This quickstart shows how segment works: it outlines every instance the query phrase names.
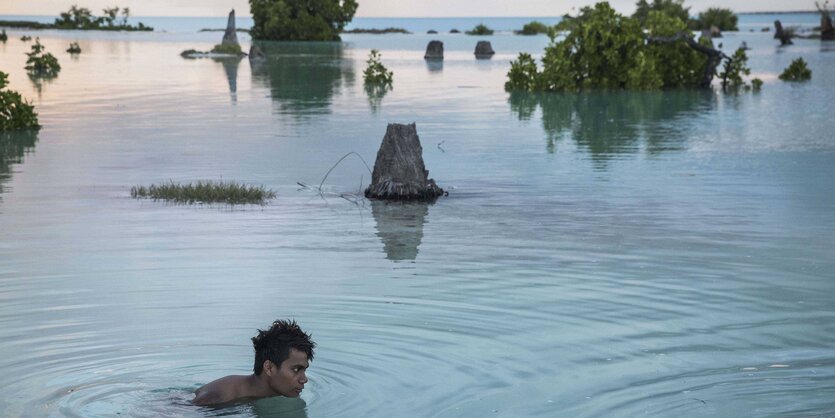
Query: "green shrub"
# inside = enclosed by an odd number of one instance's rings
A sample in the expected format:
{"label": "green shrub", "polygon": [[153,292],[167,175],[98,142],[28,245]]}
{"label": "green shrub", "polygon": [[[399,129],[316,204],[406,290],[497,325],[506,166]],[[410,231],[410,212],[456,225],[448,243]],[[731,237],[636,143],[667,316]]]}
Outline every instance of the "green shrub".
{"label": "green shrub", "polygon": [[216,44],[211,51],[211,53],[220,54],[239,55],[243,54],[240,46],[236,44],[225,44],[227,45],[220,44]]}
{"label": "green shrub", "polygon": [[738,17],[734,14],[732,10],[724,8],[710,8],[703,12],[699,13],[698,18],[693,21],[692,24],[693,29],[700,30],[709,29],[714,26],[718,28],[722,31],[737,31],[738,29],[737,25]]}
{"label": "green shrub", "polygon": [[31,41],[31,36],[25,35],[23,35],[20,39],[21,41],[26,42]]}
{"label": "green shrub", "polygon": [[82,51],[78,43],[76,42],[72,42],[69,47],[66,51],[67,52],[71,54],[80,54]]}
{"label": "green shrub", "polygon": [[[104,16],[100,17],[95,17],[90,9],[74,5],[66,12],[60,13],[60,17],[56,19],[52,27],[58,29],[99,30],[142,31],[152,31],[154,28],[146,26],[140,22],[137,26],[127,25],[130,14],[130,10],[126,7],[121,9],[117,7],[103,9]],[[118,18],[120,9],[122,18]]]}
{"label": "green shrub", "polygon": [[757,92],[761,90],[763,83],[762,79],[756,78],[755,78],[751,80],[751,82],[753,91]]}
{"label": "green shrub", "polygon": [[38,121],[37,114],[34,110],[34,106],[21,97],[19,93],[5,89],[8,84],[8,75],[0,70],[0,131],[29,130],[36,130],[40,128]]}
{"label": "green shrub", "polygon": [[486,26],[482,24],[477,24],[472,30],[464,32],[468,35],[479,35],[483,36],[488,35],[493,35],[494,31]]}
{"label": "green shrub", "polygon": [[31,52],[27,53],[28,59],[25,68],[32,76],[49,78],[57,76],[57,75],[61,68],[56,57],[55,57],[50,53],[44,53],[45,49],[40,43],[38,38],[36,38],[36,42],[31,48]]}
{"label": "green shrub", "polygon": [[[557,30],[567,31],[563,40],[556,41],[556,32],[551,33],[551,43],[545,48],[540,71],[530,54],[520,54],[517,60],[512,62],[505,88],[509,91],[517,90],[530,91],[562,91],[573,92],[592,89],[615,90],[619,89],[642,90],[681,88],[698,88],[708,86],[710,79],[706,79],[705,74],[708,59],[706,55],[689,46],[684,37],[693,42],[686,24],[683,20],[660,11],[650,10],[643,26],[637,19],[623,16],[615,12],[607,2],[601,2],[592,7],[583,7],[577,17],[565,17],[557,26]],[[727,69],[726,76],[730,79],[744,68],[744,61],[735,61],[733,66]]]}
{"label": "green shrub", "polygon": [[722,79],[722,86],[724,91],[737,91],[740,89],[747,89],[752,87],[744,81],[743,75],[750,75],[750,69],[746,66],[748,57],[743,48],[739,48],[735,52],[724,64],[723,69],[719,74],[720,79]]}
{"label": "green shrub", "polygon": [[515,31],[515,34],[526,35],[548,34],[550,29],[547,25],[541,22],[536,21],[532,21],[524,25],[521,31]]}
{"label": "green shrub", "polygon": [[350,22],[354,15],[358,6],[356,0],[249,0],[250,8],[254,23],[251,33],[253,39],[262,40],[334,41],[340,40],[339,34],[346,24]]}
{"label": "green shrub", "polygon": [[367,85],[374,85],[391,86],[393,79],[393,73],[386,68],[381,62],[381,56],[378,50],[372,49],[366,62],[367,66],[363,73],[364,79],[364,83]]}
{"label": "green shrub", "polygon": [[0,31],[0,42],[4,42],[5,43],[8,39],[7,33],[6,32],[4,28],[1,33]]}
{"label": "green shrub", "polygon": [[660,12],[670,17],[677,18],[684,22],[688,22],[689,18],[689,7],[683,7],[683,0],[653,0],[651,4],[644,0],[639,0],[636,4],[636,10],[632,17],[638,20],[641,24],[645,24],[649,16],[649,12],[652,11]]}
{"label": "green shrub", "polygon": [[810,79],[812,74],[811,70],[807,66],[806,62],[801,58],[797,58],[789,65],[778,78],[784,81],[805,81]]}
{"label": "green shrub", "polygon": [[211,203],[244,204],[266,204],[267,200],[275,198],[276,193],[261,186],[249,186],[233,182],[199,181],[195,183],[181,184],[170,183],[161,185],[139,186],[131,187],[131,197],[136,198],[147,198],[170,201],[177,203]]}

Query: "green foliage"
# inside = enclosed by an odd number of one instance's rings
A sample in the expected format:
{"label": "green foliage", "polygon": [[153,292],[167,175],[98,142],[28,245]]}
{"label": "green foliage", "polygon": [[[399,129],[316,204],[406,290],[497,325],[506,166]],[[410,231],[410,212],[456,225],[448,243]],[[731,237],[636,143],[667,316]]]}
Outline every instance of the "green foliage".
{"label": "green foliage", "polygon": [[261,186],[249,186],[233,182],[198,181],[197,183],[179,184],[172,183],[162,185],[138,186],[131,188],[131,197],[136,198],[147,198],[171,201],[177,203],[225,203],[233,205],[238,204],[266,204],[267,200],[275,198],[276,193]]}
{"label": "green foliage", "polygon": [[45,48],[40,43],[38,38],[36,38],[36,42],[31,48],[31,52],[27,53],[28,59],[25,68],[32,76],[48,78],[56,77],[61,68],[56,57],[49,53],[44,52]]}
{"label": "green foliage", "polygon": [[548,34],[550,29],[547,25],[541,22],[536,21],[532,21],[524,25],[521,31],[515,31],[516,34],[525,35]]}
{"label": "green foliage", "polygon": [[753,91],[758,92],[761,90],[763,83],[762,79],[756,78],[755,78],[751,80],[751,82]]}
{"label": "green foliage", "polygon": [[241,55],[242,51],[240,45],[234,44],[225,44],[227,45],[220,44],[216,44],[211,51],[211,53],[220,54],[237,55]]}
{"label": "green foliage", "polygon": [[538,71],[537,64],[531,55],[527,53],[521,53],[516,61],[511,62],[511,68],[508,74],[508,80],[505,84],[505,90],[510,91],[526,91],[531,92],[544,89],[540,85],[542,79],[541,75]]}
{"label": "green foliage", "polygon": [[700,13],[697,19],[692,22],[693,29],[699,30],[710,29],[713,25],[723,31],[738,31],[737,22],[738,22],[738,18],[731,9],[724,8],[710,8],[705,11]]}
{"label": "green foliage", "polygon": [[5,90],[8,84],[8,75],[0,70],[0,131],[29,130],[41,128],[38,122],[37,114],[34,110],[34,106],[21,97],[21,95],[15,91]]}
{"label": "green foliage", "polygon": [[264,40],[334,41],[340,40],[339,34],[347,23],[351,21],[358,7],[357,0],[249,0],[250,8],[254,23],[251,33],[253,39]]}
{"label": "green foliage", "polygon": [[[56,19],[52,27],[58,29],[102,30],[147,31],[152,31],[154,28],[146,26],[141,22],[136,26],[128,25],[127,22],[130,15],[130,11],[128,7],[121,9],[119,7],[107,8],[103,9],[103,16],[99,17],[94,16],[90,9],[74,5],[66,12],[60,13],[60,17]],[[122,15],[121,19],[118,18],[120,9]]]}
{"label": "green foliage", "polygon": [[6,32],[4,28],[1,33],[0,31],[0,42],[1,42],[5,43],[8,39],[7,33]]}
{"label": "green foliage", "polygon": [[[674,43],[650,43],[645,47],[646,55],[659,75],[661,88],[692,88],[697,86],[702,80],[704,68],[707,63],[707,57],[682,42]],[[687,31],[687,25],[683,20],[658,11],[650,11],[646,21],[646,28],[649,36],[668,37]]]}
{"label": "green foliage", "polygon": [[748,89],[752,87],[744,81],[743,75],[750,75],[750,69],[746,66],[748,57],[743,48],[739,48],[735,52],[724,64],[723,69],[719,74],[720,79],[722,79],[722,86],[724,91],[738,91],[741,89]]}
{"label": "green foliage", "polygon": [[778,78],[784,81],[805,81],[811,79],[812,72],[807,66],[806,62],[801,58],[797,58],[789,65]]}
{"label": "green foliage", "polygon": [[65,51],[71,54],[80,54],[82,51],[78,43],[79,42],[72,42],[69,47],[69,48]]}
{"label": "green foliage", "polygon": [[31,36],[25,35],[23,35],[20,39],[21,41],[26,42],[31,41]]}
{"label": "green foliage", "polygon": [[488,27],[482,24],[477,24],[472,30],[464,32],[468,35],[479,35],[483,36],[488,35],[493,35],[494,31]]}
{"label": "green foliage", "polygon": [[636,19],[642,24],[646,24],[650,12],[654,11],[662,13],[667,16],[679,19],[683,22],[687,22],[689,19],[689,7],[683,7],[684,0],[653,0],[651,4],[644,0],[639,0],[636,4],[636,10],[632,17]]}
{"label": "green foliage", "polygon": [[365,85],[376,85],[391,86],[393,79],[393,73],[386,68],[380,61],[381,57],[378,50],[372,49],[366,62],[368,64],[363,73],[364,81]]}
{"label": "green foliage", "polygon": [[357,28],[349,30],[344,30],[343,33],[358,34],[387,34],[391,33],[408,34],[412,33],[403,28],[389,27],[384,29],[366,28]]}

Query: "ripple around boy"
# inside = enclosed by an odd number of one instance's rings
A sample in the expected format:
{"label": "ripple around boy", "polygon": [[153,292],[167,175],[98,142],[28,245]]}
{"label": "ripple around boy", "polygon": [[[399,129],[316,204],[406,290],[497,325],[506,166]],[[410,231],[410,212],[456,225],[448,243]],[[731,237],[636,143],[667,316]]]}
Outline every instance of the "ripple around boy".
{"label": "ripple around boy", "polygon": [[250,399],[276,396],[299,397],[307,381],[306,371],[309,366],[309,361],[313,360],[315,344],[310,335],[302,331],[294,320],[276,320],[268,330],[258,330],[258,334],[252,339],[255,352],[254,373],[250,375],[232,375],[215,380],[196,390],[195,397],[192,402],[197,405],[215,405]]}

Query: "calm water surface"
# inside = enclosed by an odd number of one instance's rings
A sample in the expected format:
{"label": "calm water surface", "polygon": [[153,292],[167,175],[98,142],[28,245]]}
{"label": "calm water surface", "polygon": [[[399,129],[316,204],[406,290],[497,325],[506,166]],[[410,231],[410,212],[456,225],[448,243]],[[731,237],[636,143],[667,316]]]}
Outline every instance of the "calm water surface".
{"label": "calm water surface", "polygon": [[[10,74],[11,87],[35,102],[43,128],[38,134],[3,136],[0,148],[0,416],[279,416],[284,417],[503,416],[825,416],[835,414],[835,151],[831,105],[835,90],[835,46],[805,39],[781,50],[767,32],[728,33],[722,40],[727,52],[746,40],[753,74],[766,81],[761,94],[724,95],[713,92],[620,93],[576,95],[511,95],[502,90],[510,60],[521,50],[541,55],[546,37],[492,36],[495,58],[477,62],[471,54],[477,38],[455,35],[345,35],[343,43],[269,45],[270,62],[257,68],[244,61],[185,60],[178,53],[187,48],[209,49],[221,34],[34,32],[64,67],[57,79],[35,82],[25,75],[23,32],[13,29],[0,49],[0,68]],[[217,377],[251,371],[254,330],[282,317],[295,317],[320,345],[301,399],[271,399],[220,409],[197,408],[189,404],[194,389]],[[339,198],[368,184],[370,175],[360,159],[348,158],[325,181],[326,196],[299,189],[297,182],[316,184],[339,158],[354,150],[371,164],[390,122],[416,123],[429,172],[450,194],[433,205],[396,205]],[[280,196],[265,207],[181,206],[129,198],[130,186],[201,180],[234,180],[273,188]],[[394,71],[394,89],[381,97],[369,96],[363,88],[362,71],[370,48],[381,48],[384,64]],[[802,84],[781,83],[776,76],[798,55],[808,61],[814,79]],[[447,60],[430,66],[422,58],[427,41],[444,40]],[[76,38],[85,52],[73,59],[63,50]]]}

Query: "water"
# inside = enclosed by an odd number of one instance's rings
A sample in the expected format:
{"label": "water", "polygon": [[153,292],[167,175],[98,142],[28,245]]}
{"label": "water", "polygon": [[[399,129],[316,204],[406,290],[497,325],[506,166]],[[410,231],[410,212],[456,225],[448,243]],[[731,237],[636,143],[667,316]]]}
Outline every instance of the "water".
{"label": "water", "polygon": [[[161,33],[37,32],[46,47],[64,67],[57,79],[36,84],[25,76],[23,31],[11,30],[9,42],[0,45],[0,69],[10,73],[11,87],[35,102],[43,128],[38,135],[3,137],[0,158],[0,416],[473,416],[795,416],[835,414],[835,198],[831,106],[835,76],[835,46],[805,39],[781,50],[768,33],[740,31],[723,37],[726,51],[747,41],[753,74],[766,81],[761,93],[734,95],[688,92],[564,95],[508,95],[502,88],[510,62],[520,50],[541,54],[546,37],[492,36],[496,57],[486,62],[473,59],[474,37],[444,34],[446,61],[430,66],[421,58],[430,35],[346,35],[342,44],[286,44],[269,49],[274,60],[259,69],[244,61],[184,60],[177,54],[187,48],[208,49],[221,38],[219,33]],[[220,410],[190,406],[192,390],[217,377],[250,371],[254,330],[282,317],[295,317],[319,344],[302,399],[269,399]],[[324,198],[298,187],[296,181],[315,185],[340,157],[354,150],[371,163],[389,122],[416,123],[430,175],[451,194],[432,205],[355,204],[335,195],[355,192],[370,179],[362,161],[350,157],[327,178]],[[130,186],[200,179],[235,180],[276,189],[278,198],[265,207],[181,206],[130,199]],[[381,48],[384,64],[394,71],[395,88],[380,99],[366,95],[361,76],[370,48]],[[779,82],[776,75],[799,55],[808,62],[814,76],[808,84]],[[75,59],[62,52],[77,38],[84,52]]]}

